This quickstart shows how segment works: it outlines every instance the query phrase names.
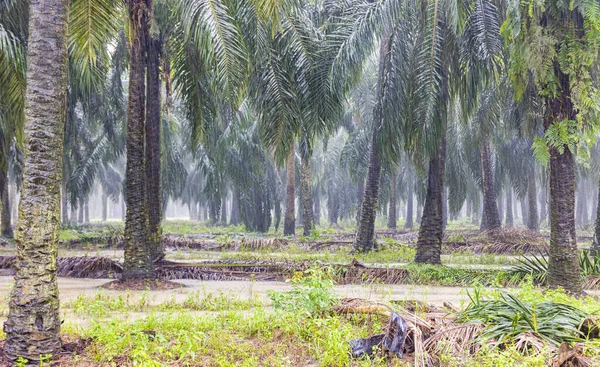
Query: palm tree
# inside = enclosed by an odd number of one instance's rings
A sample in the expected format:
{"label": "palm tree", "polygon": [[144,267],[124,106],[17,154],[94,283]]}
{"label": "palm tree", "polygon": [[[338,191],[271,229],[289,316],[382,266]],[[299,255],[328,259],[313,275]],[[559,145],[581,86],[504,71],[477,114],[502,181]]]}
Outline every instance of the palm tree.
{"label": "palm tree", "polygon": [[128,11],[130,43],[129,100],[128,106],[127,131],[126,196],[126,218],[124,235],[125,239],[124,255],[123,280],[142,278],[154,278],[155,274],[151,256],[148,205],[146,186],[145,143],[145,106],[146,97],[145,70],[145,49],[149,36],[149,13],[150,5],[147,0],[128,0]]}
{"label": "palm tree", "polygon": [[[591,102],[589,98],[597,92],[589,76],[592,65],[584,60],[597,58],[597,48],[600,43],[598,2],[584,1],[571,5],[558,1],[549,0],[530,5],[515,3],[509,3],[508,16],[503,30],[511,56],[510,70],[517,98],[521,97],[531,79],[543,101],[544,107],[543,121],[544,137],[536,140],[535,147],[538,157],[549,164],[550,210],[550,228],[551,232],[548,277],[549,286],[560,286],[571,292],[580,292],[582,286],[578,262],[574,211],[575,197],[575,147],[581,131],[585,129],[580,121],[595,121],[595,110],[589,107]],[[554,40],[545,47],[537,47],[546,39]],[[542,64],[533,61],[532,54],[538,60],[547,60]]]}
{"label": "palm tree", "polygon": [[59,305],[56,269],[60,215],[60,194],[61,184],[63,127],[66,111],[65,105],[67,85],[67,38],[69,2],[65,0],[35,1],[29,3],[30,32],[28,37],[27,60],[27,88],[25,96],[25,128],[24,141],[25,157],[19,223],[17,234],[17,257],[15,281],[9,304],[9,315],[4,327],[6,335],[5,354],[13,360],[23,357],[31,361],[38,361],[41,356],[58,353],[61,346]]}
{"label": "palm tree", "polygon": [[389,34],[385,34],[380,42],[378,73],[376,91],[376,102],[373,113],[373,118],[371,130],[371,140],[369,158],[369,163],[363,200],[360,211],[360,220],[353,246],[355,251],[365,252],[376,248],[377,244],[374,240],[374,228],[377,205],[377,201],[379,193],[379,184],[381,168],[381,160],[377,142],[382,123],[383,115],[382,107],[384,95],[386,69],[386,61],[389,51]]}

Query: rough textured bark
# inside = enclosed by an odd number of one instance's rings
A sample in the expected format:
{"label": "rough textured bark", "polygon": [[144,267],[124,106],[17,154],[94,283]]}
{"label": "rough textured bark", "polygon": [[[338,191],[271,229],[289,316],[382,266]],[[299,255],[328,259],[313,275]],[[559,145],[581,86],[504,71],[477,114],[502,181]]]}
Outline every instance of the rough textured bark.
{"label": "rough textured bark", "polygon": [[155,278],[149,243],[149,224],[148,207],[146,191],[145,140],[145,63],[144,52],[148,31],[148,3],[143,0],[128,0],[131,36],[130,37],[130,62],[129,95],[127,123],[127,129],[126,190],[126,207],[124,253],[123,280],[142,278]]}
{"label": "rough textured bark", "polygon": [[513,191],[511,187],[507,187],[506,198],[506,210],[505,227],[508,228],[512,228],[514,225],[513,208],[512,203],[513,205]]}
{"label": "rough textured bark", "polygon": [[385,69],[385,61],[387,53],[387,47],[389,40],[389,35],[384,35],[380,43],[378,74],[376,89],[377,97],[377,102],[374,108],[373,115],[373,121],[369,163],[363,199],[360,209],[360,218],[354,243],[354,251],[364,252],[376,249],[377,244],[374,238],[375,232],[375,223],[379,190],[379,185],[381,166],[377,143],[377,132],[382,123],[382,110],[381,101],[383,97],[383,93]]}
{"label": "rough textured bark", "polygon": [[443,219],[442,215],[443,205],[442,201],[444,184],[444,178],[446,151],[445,135],[437,152],[430,162],[428,176],[428,184],[425,203],[423,211],[417,244],[417,251],[415,257],[415,263],[441,264],[441,253],[443,234]]}
{"label": "rough textured bark", "polygon": [[5,355],[13,360],[20,356],[32,361],[38,361],[42,355],[59,353],[61,349],[59,303],[57,280],[57,259],[60,222],[60,197],[62,170],[62,157],[66,108],[65,104],[67,84],[67,49],[66,44],[69,0],[29,0],[29,35],[27,51],[27,67],[25,100],[24,157],[22,187],[16,238],[17,246],[15,283],[11,292],[8,318],[4,325],[6,336]]}
{"label": "rough textured bark", "polygon": [[497,204],[497,200],[494,185],[494,180],[492,170],[492,160],[489,139],[483,137],[481,144],[481,157],[482,175],[483,197],[485,222],[482,220],[482,230],[490,230],[499,229],[501,225]]}
{"label": "rough textured bark", "polygon": [[410,229],[412,229],[414,224],[413,223],[413,213],[414,193],[413,195],[414,188],[414,184],[412,180],[410,180],[409,179],[407,191],[408,190],[407,196],[406,207],[406,218],[404,227]]}
{"label": "rough textured bark", "polygon": [[391,177],[390,197],[388,211],[388,220],[387,227],[390,229],[397,229],[397,210],[396,205],[397,197],[396,193],[397,187],[397,178],[395,174],[392,174]]}
{"label": "rough textured bark", "polygon": [[375,229],[375,223],[377,207],[377,202],[379,191],[379,184],[381,165],[377,152],[375,132],[373,135],[367,178],[361,209],[360,219],[354,244],[354,250],[361,252],[366,252],[376,248],[377,245],[374,239]]}
{"label": "rough textured bark", "polygon": [[[582,289],[582,282],[579,265],[574,212],[575,192],[575,177],[574,156],[567,146],[563,147],[562,153],[555,147],[549,146],[550,158],[549,168],[550,174],[550,241],[548,275],[548,284],[552,287],[559,286],[570,292],[579,293]],[[553,64],[558,83],[558,97],[545,100],[544,127],[546,131],[556,122],[577,119],[576,112],[569,95],[571,95],[568,76],[562,73],[556,60]]]}
{"label": "rough textured bark", "polygon": [[293,147],[288,157],[286,164],[287,177],[286,178],[286,206],[284,222],[284,235],[295,235],[295,153]]}
{"label": "rough textured bark", "polygon": [[146,170],[146,183],[149,226],[149,239],[150,255],[152,260],[161,259],[164,255],[164,251],[161,240],[162,234],[161,222],[162,220],[162,212],[161,169],[161,93],[160,70],[160,57],[162,46],[162,40],[148,36],[146,45],[147,51],[147,57],[146,90],[147,96],[146,111],[145,132],[146,146],[145,144]]}
{"label": "rough textured bark", "polygon": [[303,234],[306,236],[310,235],[311,232],[314,227],[313,197],[311,176],[310,157],[303,157],[301,160],[301,187],[302,191],[303,227]]}
{"label": "rough textured bark", "polygon": [[11,225],[11,212],[9,199],[8,178],[7,172],[3,170],[0,170],[0,199],[1,203],[0,214],[0,231],[3,236],[11,238],[13,237],[13,233]]}

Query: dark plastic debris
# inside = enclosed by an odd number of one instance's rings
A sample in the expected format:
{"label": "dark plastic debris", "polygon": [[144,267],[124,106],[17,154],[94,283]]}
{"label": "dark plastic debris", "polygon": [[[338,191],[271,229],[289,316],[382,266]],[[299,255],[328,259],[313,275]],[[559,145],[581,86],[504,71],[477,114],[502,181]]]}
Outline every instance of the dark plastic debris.
{"label": "dark plastic debris", "polygon": [[395,354],[398,358],[402,358],[405,339],[407,331],[407,325],[400,315],[392,313],[386,333],[374,335],[367,338],[356,339],[349,342],[352,352],[352,356],[356,358],[364,356],[372,356],[374,353],[374,348],[379,347]]}

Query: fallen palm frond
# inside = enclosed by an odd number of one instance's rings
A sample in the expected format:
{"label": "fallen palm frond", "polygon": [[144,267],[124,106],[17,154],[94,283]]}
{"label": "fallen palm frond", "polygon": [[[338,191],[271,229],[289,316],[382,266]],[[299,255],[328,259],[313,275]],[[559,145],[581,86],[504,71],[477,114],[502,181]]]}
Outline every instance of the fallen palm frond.
{"label": "fallen palm frond", "polygon": [[547,278],[548,264],[547,253],[539,256],[533,255],[527,257],[523,256],[518,259],[518,264],[513,267],[509,270],[509,275],[515,279],[522,279],[529,275],[536,284],[545,284]]}
{"label": "fallen palm frond", "polygon": [[550,366],[553,367],[591,367],[592,365],[591,359],[583,354],[583,345],[580,343],[575,343],[574,346],[569,345],[569,343],[562,343],[558,349],[556,357],[552,359]]}
{"label": "fallen palm frond", "polygon": [[517,350],[525,354],[538,354],[542,352],[547,345],[543,339],[538,335],[532,332],[525,332],[518,335],[512,340]]}
{"label": "fallen palm frond", "polygon": [[[548,253],[540,255],[521,256],[518,260],[518,264],[513,267],[509,270],[509,275],[516,281],[520,280],[529,275],[536,284],[545,284],[547,279],[548,267]],[[583,287],[586,289],[596,289],[600,287],[600,257],[597,253],[592,255],[588,250],[582,250],[579,254],[579,262],[581,274],[586,278]]]}
{"label": "fallen palm frond", "polygon": [[[535,232],[521,229],[502,229],[481,232],[477,231],[454,231],[448,234],[444,242],[444,249],[446,252],[467,251],[474,253],[505,254],[541,254],[547,252],[548,248],[544,238]],[[452,240],[458,238],[462,239],[460,241]]]}
{"label": "fallen palm frond", "polygon": [[[123,270],[122,266],[118,261],[103,257],[85,257],[69,257],[57,259],[57,270],[58,276],[64,277],[83,278],[92,278],[96,279],[105,278],[115,278],[119,277]],[[0,256],[0,269],[12,269],[16,261],[16,256]]]}
{"label": "fallen palm frond", "polygon": [[339,314],[348,314],[352,313],[367,314],[376,314],[384,316],[391,316],[392,308],[382,303],[371,301],[365,299],[357,298],[344,298],[340,300],[340,305],[332,307],[333,311]]}
{"label": "fallen palm frond", "polygon": [[349,284],[365,282],[367,283],[378,282],[386,284],[401,284],[405,283],[409,276],[409,272],[405,269],[391,268],[375,268],[365,267],[352,266],[348,267],[341,267],[339,275],[335,280],[341,284]]}
{"label": "fallen palm frond", "polygon": [[64,277],[83,278],[115,278],[119,277],[123,270],[122,266],[118,261],[103,257],[68,257],[66,258],[58,258],[58,276]]}
{"label": "fallen palm frond", "polygon": [[443,251],[448,254],[461,251],[467,251],[474,254],[540,254],[548,251],[548,246],[544,244],[518,243],[508,243],[494,242],[490,243],[478,242],[447,242],[443,244]]}
{"label": "fallen palm frond", "polygon": [[439,361],[437,356],[444,355],[451,355],[457,357],[466,357],[476,352],[481,347],[477,340],[483,329],[482,324],[454,324],[442,328],[433,333],[424,343],[423,349],[427,352],[429,365],[439,365]]}
{"label": "fallen palm frond", "polygon": [[515,341],[521,334],[532,333],[551,345],[558,345],[563,342],[577,342],[585,338],[579,327],[588,315],[577,308],[565,304],[552,302],[543,302],[533,306],[520,300],[516,297],[508,293],[501,293],[499,300],[483,300],[478,291],[473,294],[469,294],[471,301],[467,307],[460,315],[458,321],[482,324],[486,326],[480,337],[483,343],[491,340],[499,344]]}

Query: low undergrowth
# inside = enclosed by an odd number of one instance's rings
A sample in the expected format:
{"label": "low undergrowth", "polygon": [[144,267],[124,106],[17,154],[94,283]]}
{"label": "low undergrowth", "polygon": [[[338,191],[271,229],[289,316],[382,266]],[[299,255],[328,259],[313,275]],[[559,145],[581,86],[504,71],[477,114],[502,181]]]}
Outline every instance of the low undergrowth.
{"label": "low undergrowth", "polygon": [[[354,359],[349,355],[348,344],[350,340],[384,332],[387,318],[376,314],[340,314],[333,311],[340,301],[333,291],[333,283],[330,274],[314,269],[302,273],[297,273],[290,281],[293,287],[287,292],[271,292],[271,305],[251,299],[244,301],[231,294],[192,293],[155,305],[146,293],[134,301],[128,294],[112,297],[101,292],[91,298],[82,296],[64,307],[93,317],[91,326],[82,330],[66,324],[62,331],[80,338],[90,338],[92,342],[82,355],[74,357],[74,365],[97,366],[240,366],[350,366],[355,367],[378,366],[430,366],[431,361],[438,361],[436,365],[459,367],[548,366],[557,354],[556,346],[563,340],[578,341],[579,354],[595,366],[600,364],[600,342],[577,332],[578,319],[598,314],[598,303],[592,298],[573,298],[559,290],[545,290],[528,283],[510,293],[478,287],[459,315],[461,322],[483,324],[482,332],[467,344],[471,346],[457,355],[455,336],[443,334],[433,356],[408,353],[403,359],[377,354],[372,358]],[[522,334],[540,343],[524,348]],[[146,312],[145,317],[126,317],[130,312]],[[189,313],[193,310],[216,311],[209,313]],[[562,322],[560,316],[569,319],[569,323]],[[549,312],[560,308],[564,313]]]}

